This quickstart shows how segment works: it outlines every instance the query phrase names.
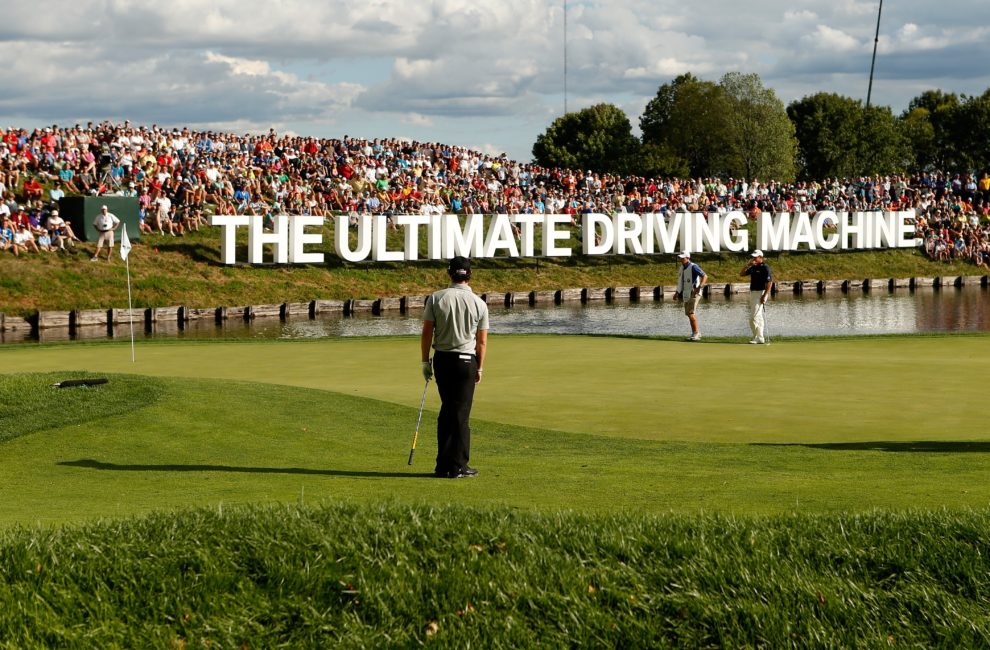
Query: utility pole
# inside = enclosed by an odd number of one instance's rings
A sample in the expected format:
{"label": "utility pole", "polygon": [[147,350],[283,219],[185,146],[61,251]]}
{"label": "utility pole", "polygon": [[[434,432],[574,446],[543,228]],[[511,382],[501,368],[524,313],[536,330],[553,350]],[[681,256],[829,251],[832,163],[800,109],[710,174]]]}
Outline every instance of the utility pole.
{"label": "utility pole", "polygon": [[866,109],[870,107],[875,64],[879,36],[880,22],[882,11],[883,0],[880,0],[878,14],[875,37],[870,73],[868,91],[866,103]]}
{"label": "utility pole", "polygon": [[564,33],[563,37],[564,65],[564,75],[563,79],[564,83],[564,114],[566,115],[568,111],[568,87],[567,83],[568,69],[568,61],[567,38],[568,34],[567,21],[567,1],[563,0],[563,21]]}

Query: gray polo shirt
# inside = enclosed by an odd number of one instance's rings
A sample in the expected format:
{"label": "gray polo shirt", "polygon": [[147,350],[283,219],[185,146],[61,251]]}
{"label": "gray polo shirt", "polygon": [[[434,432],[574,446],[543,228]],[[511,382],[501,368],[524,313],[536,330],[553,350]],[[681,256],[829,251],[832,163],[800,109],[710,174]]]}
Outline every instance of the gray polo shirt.
{"label": "gray polo shirt", "polygon": [[489,330],[488,308],[484,301],[474,294],[467,283],[455,283],[445,289],[435,292],[426,300],[423,320],[435,323],[433,342],[433,348],[439,351],[449,351],[475,354],[476,348],[476,333],[480,330]]}

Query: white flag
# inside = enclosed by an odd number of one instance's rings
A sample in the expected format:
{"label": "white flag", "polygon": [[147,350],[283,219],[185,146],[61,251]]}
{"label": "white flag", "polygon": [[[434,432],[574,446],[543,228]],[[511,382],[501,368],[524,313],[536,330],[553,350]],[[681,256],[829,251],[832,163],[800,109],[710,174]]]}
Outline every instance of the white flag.
{"label": "white flag", "polygon": [[126,261],[129,253],[131,249],[131,244],[128,237],[126,227],[126,223],[122,225],[122,233],[120,247],[120,255],[122,259]]}

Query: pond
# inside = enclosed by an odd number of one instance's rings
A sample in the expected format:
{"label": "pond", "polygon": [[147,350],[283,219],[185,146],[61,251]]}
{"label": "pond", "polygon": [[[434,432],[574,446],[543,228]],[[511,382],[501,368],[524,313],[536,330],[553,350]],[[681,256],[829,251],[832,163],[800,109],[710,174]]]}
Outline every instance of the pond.
{"label": "pond", "polygon": [[[881,291],[862,291],[791,294],[780,292],[767,305],[767,324],[770,336],[821,336],[990,331],[990,295],[987,288],[970,285],[958,288]],[[491,333],[538,333],[684,336],[691,333],[680,304],[670,300],[641,302],[618,301],[567,302],[557,305],[490,307]],[[320,315],[316,318],[230,320],[218,325],[213,320],[189,321],[182,329],[176,324],[156,324],[152,331],[135,330],[136,337],[143,339],[169,338],[192,339],[227,338],[311,338],[366,336],[414,335],[420,333],[422,310],[414,310],[407,313],[388,312],[378,317],[365,312],[352,315]],[[748,294],[703,299],[697,311],[702,333],[706,337],[748,336]],[[106,328],[96,327],[73,333],[63,329],[42,331],[42,342],[108,338]],[[4,343],[37,343],[27,332],[4,332]],[[127,325],[114,327],[113,338],[130,338]]]}

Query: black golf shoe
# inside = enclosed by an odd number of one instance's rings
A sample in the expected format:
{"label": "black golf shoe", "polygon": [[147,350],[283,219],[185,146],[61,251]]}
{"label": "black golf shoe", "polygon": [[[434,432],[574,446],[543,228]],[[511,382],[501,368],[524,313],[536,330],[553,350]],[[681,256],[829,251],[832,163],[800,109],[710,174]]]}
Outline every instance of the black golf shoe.
{"label": "black golf shoe", "polygon": [[447,471],[436,471],[434,476],[438,478],[449,478],[453,479],[460,478],[467,478],[475,476],[478,474],[478,470],[470,467],[465,467],[463,468]]}

